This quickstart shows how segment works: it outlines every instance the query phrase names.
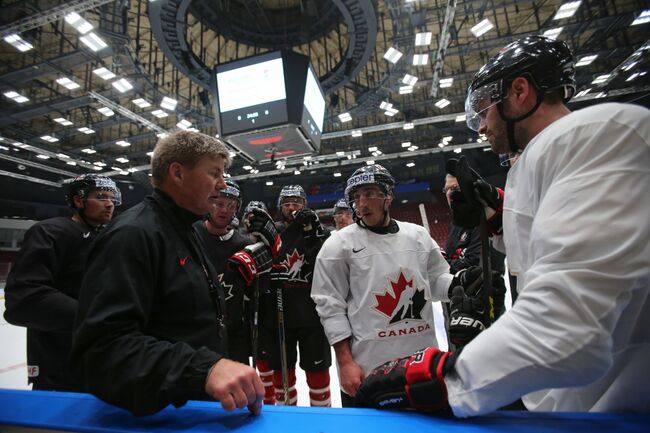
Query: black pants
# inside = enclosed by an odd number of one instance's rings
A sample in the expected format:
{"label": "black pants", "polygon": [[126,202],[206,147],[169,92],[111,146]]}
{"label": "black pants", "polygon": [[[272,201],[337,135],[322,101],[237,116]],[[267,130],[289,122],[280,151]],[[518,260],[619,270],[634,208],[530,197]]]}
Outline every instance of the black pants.
{"label": "black pants", "polygon": [[341,401],[342,407],[347,408],[349,408],[356,407],[355,400],[355,398],[349,395],[342,391],[340,392],[341,396]]}

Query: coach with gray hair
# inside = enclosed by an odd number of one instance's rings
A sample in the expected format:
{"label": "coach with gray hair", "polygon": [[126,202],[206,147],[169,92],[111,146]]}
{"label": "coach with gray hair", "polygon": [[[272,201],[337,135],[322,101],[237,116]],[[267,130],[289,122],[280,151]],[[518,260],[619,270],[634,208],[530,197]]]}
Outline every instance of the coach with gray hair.
{"label": "coach with gray hair", "polygon": [[254,415],[261,411],[264,388],[254,369],[225,358],[224,298],[222,288],[191,227],[208,209],[225,185],[223,177],[225,167],[230,163],[229,152],[222,142],[204,134],[181,131],[160,140],[154,150],[151,164],[154,192],[139,204],[121,214],[97,239],[91,251],[81,289],[73,339],[72,364],[86,390],[109,403],[129,410],[136,415],[153,414],[170,404],[181,406],[191,399],[217,399],[226,410],[247,407]]}

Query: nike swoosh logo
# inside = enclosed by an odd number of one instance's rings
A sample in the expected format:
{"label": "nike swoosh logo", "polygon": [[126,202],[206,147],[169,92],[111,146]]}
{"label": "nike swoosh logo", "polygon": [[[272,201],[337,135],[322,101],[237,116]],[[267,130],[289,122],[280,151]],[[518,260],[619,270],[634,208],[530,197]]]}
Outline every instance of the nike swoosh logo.
{"label": "nike swoosh logo", "polygon": [[364,248],[357,249],[353,248],[352,251],[353,253],[357,253],[365,249],[367,247],[362,247]]}
{"label": "nike swoosh logo", "polygon": [[85,233],[83,234],[83,238],[88,238],[90,236],[90,232]]}
{"label": "nike swoosh logo", "polygon": [[181,258],[180,257],[179,262],[182,267],[184,267],[188,258],[188,256],[184,257],[186,258]]}
{"label": "nike swoosh logo", "polygon": [[314,365],[318,365],[322,363],[324,360],[317,360],[319,361],[315,361],[314,364]]}

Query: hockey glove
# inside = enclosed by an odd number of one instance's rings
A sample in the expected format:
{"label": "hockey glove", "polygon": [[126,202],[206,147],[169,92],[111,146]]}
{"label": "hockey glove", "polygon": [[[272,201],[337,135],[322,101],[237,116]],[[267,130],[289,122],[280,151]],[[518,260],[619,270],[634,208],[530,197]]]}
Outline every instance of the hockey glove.
{"label": "hockey glove", "polygon": [[392,408],[414,408],[429,411],[438,411],[448,409],[447,390],[443,379],[444,375],[453,369],[455,357],[449,352],[441,352],[438,348],[428,347],[415,353],[411,356],[390,361],[372,370],[362,383],[356,395],[355,399],[357,407]]}
{"label": "hockey glove", "polygon": [[272,219],[268,213],[261,209],[257,208],[252,208],[249,216],[245,220],[248,232],[256,236],[270,248],[273,258],[276,258],[279,254],[282,245],[279,233]]}
{"label": "hockey glove", "polygon": [[257,276],[270,271],[272,261],[268,247],[262,241],[248,246],[234,254],[228,261],[228,267],[233,272],[237,271],[244,279],[247,285],[251,285]]}
{"label": "hockey glove", "polygon": [[[481,179],[472,182],[476,196],[483,207],[491,234],[500,234],[502,230],[502,220],[504,192],[499,188],[493,186]],[[469,202],[461,190],[452,191],[451,200],[452,218],[455,225],[467,228],[473,228],[479,226],[481,209],[479,209],[473,204]]]}
{"label": "hockey glove", "polygon": [[323,239],[328,236],[328,232],[323,228],[315,211],[308,208],[304,208],[297,211],[293,214],[294,222],[302,226],[305,234],[305,237],[309,239],[314,238],[319,239]]}
{"label": "hockey glove", "polygon": [[460,286],[464,289],[468,296],[474,296],[480,292],[483,279],[482,269],[478,266],[471,266],[456,273],[453,278],[448,290],[448,293],[450,300],[452,295],[453,290],[456,286]]}
{"label": "hockey glove", "polygon": [[455,345],[456,349],[460,349],[476,337],[486,327],[482,320],[485,316],[485,303],[480,290],[473,296],[468,296],[462,286],[457,286],[453,288],[451,297],[450,308],[449,340]]}

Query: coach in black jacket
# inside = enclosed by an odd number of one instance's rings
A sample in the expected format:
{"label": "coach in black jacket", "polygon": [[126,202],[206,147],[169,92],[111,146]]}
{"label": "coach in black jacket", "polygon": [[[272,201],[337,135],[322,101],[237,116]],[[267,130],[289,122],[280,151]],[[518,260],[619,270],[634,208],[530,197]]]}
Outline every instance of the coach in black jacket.
{"label": "coach in black jacket", "polygon": [[171,404],[180,406],[190,399],[217,398],[226,410],[247,407],[255,414],[260,413],[264,388],[254,369],[223,357],[225,342],[223,291],[192,227],[224,187],[223,172],[230,158],[227,149],[219,140],[199,133],[180,131],[157,142],[152,159],[152,175],[155,192],[141,203],[125,212],[98,237],[89,256],[89,265],[81,287],[73,344],[72,361],[89,392],[110,403],[128,409],[136,415],[152,414]]}

